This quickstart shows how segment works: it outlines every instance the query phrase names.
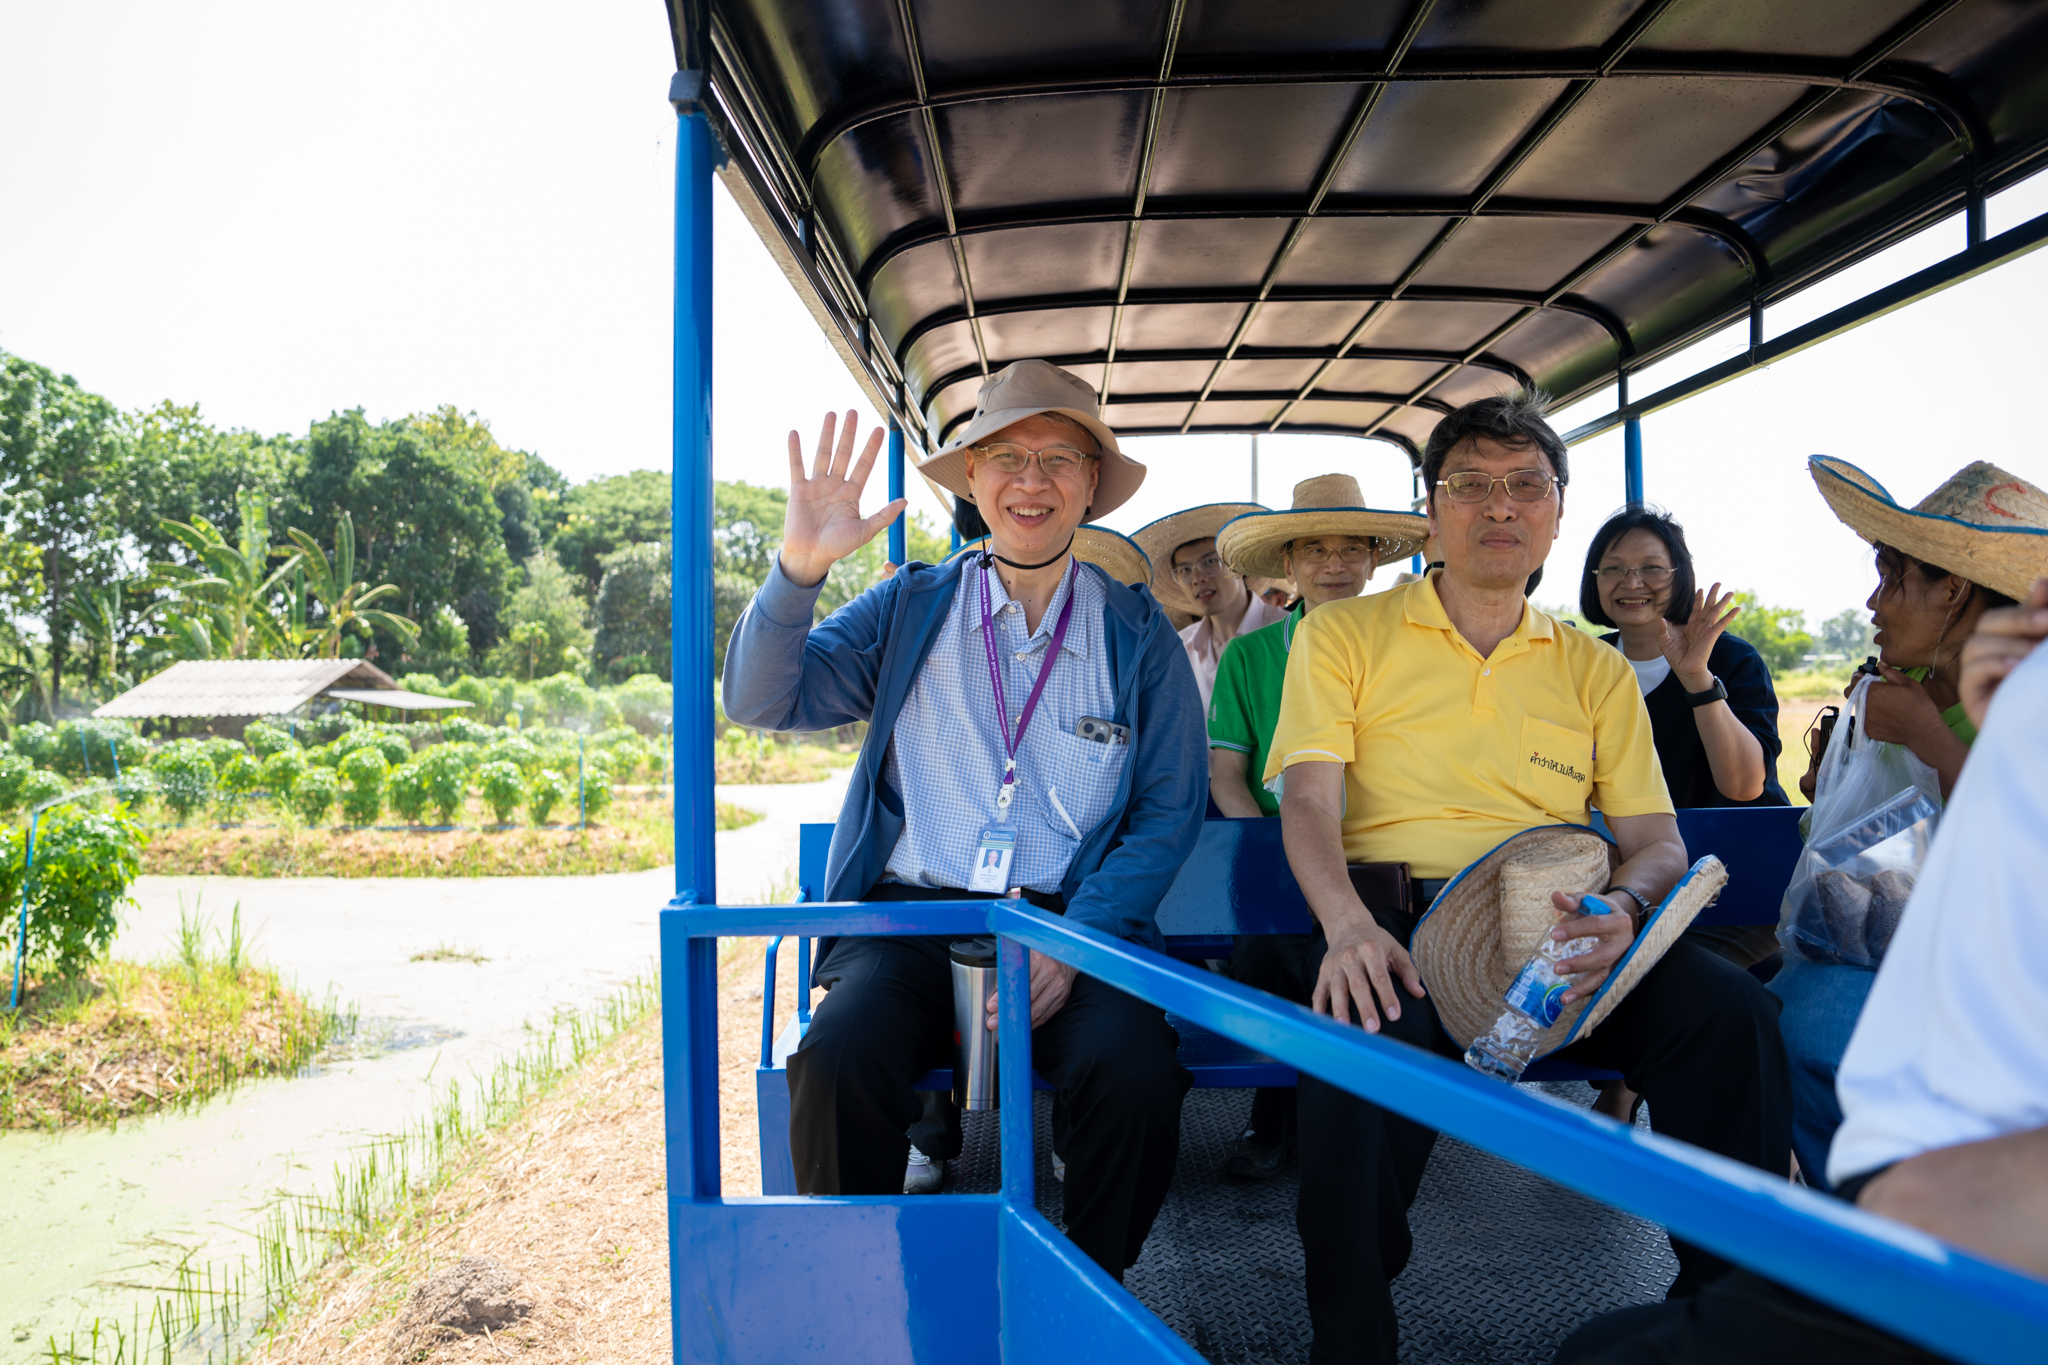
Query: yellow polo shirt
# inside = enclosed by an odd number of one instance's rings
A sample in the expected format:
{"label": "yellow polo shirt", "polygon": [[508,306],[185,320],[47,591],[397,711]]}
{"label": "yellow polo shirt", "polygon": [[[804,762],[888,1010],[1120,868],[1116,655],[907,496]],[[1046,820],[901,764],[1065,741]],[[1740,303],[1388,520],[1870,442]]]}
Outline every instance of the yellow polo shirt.
{"label": "yellow polo shirt", "polygon": [[1417,878],[1448,878],[1521,829],[1561,822],[1585,823],[1593,806],[1611,817],[1673,812],[1636,675],[1619,651],[1528,606],[1516,631],[1484,658],[1453,627],[1438,596],[1435,572],[1422,581],[1365,597],[1326,603],[1302,619],[1289,652],[1278,723],[1268,751],[1264,777],[1268,783],[1295,762],[1334,761],[1345,763],[1343,837],[1347,862],[1406,861]]}

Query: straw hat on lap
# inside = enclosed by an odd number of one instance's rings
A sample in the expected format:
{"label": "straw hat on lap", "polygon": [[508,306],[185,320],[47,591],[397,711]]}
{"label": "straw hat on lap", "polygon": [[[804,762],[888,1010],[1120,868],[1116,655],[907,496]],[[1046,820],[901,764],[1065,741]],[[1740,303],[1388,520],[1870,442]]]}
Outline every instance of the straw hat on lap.
{"label": "straw hat on lap", "polygon": [[[1463,1049],[1488,1031],[1505,1010],[1504,996],[1515,975],[1558,920],[1550,900],[1551,892],[1579,893],[1603,890],[1621,861],[1616,848],[1593,830],[1573,824],[1534,828],[1506,840],[1445,885],[1415,930],[1409,947],[1444,1028]],[[1597,992],[1568,1006],[1554,1024],[1540,1036],[1536,1057],[1547,1055],[1591,1033],[1650,970],[1700,912],[1713,903],[1727,882],[1727,871],[1716,857],[1700,858],[1647,919]]]}
{"label": "straw hat on lap", "polygon": [[1814,456],[1809,460],[1810,473],[1832,511],[1859,536],[2017,600],[2024,598],[2036,579],[2048,575],[2048,492],[1996,466],[1980,460],[1963,467],[1913,508],[1903,507],[1873,478],[1851,463],[1830,457]]}

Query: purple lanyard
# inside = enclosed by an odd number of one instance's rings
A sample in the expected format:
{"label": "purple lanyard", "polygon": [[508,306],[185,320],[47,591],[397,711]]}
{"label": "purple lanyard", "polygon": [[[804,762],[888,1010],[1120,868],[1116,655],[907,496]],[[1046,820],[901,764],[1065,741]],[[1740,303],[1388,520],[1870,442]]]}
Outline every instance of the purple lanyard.
{"label": "purple lanyard", "polygon": [[994,569],[984,570],[980,580],[980,601],[985,651],[1006,757],[1005,769],[997,800],[997,821],[1007,820],[1016,780],[1016,760],[1018,749],[1060,652],[1073,613],[1078,566],[1076,560],[1068,575],[1068,595],[1056,622],[1053,634],[1037,677],[1020,715],[1014,736],[1010,730],[998,649],[993,637],[994,630],[988,576]]}

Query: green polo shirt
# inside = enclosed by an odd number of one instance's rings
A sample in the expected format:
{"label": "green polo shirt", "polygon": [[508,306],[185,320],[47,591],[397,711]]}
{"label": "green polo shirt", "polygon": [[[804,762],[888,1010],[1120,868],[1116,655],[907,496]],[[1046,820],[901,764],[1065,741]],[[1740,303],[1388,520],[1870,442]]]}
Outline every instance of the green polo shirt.
{"label": "green polo shirt", "polygon": [[1230,640],[1220,658],[1208,716],[1209,746],[1247,754],[1247,787],[1265,816],[1278,816],[1278,799],[1257,779],[1265,771],[1267,750],[1279,717],[1288,652],[1306,607],[1296,604],[1281,621]]}

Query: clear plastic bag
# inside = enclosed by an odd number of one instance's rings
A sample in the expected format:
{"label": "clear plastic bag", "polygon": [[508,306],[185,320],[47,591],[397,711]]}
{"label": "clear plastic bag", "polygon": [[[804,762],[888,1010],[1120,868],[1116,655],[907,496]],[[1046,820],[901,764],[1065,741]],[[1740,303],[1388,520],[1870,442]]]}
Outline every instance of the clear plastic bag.
{"label": "clear plastic bag", "polygon": [[1783,900],[1778,936],[1787,953],[1810,961],[1874,968],[1881,962],[1918,875],[1942,808],[1938,774],[1903,746],[1869,740],[1864,723],[1871,677],[1859,679],[1824,757],[1817,781],[1808,839]]}

